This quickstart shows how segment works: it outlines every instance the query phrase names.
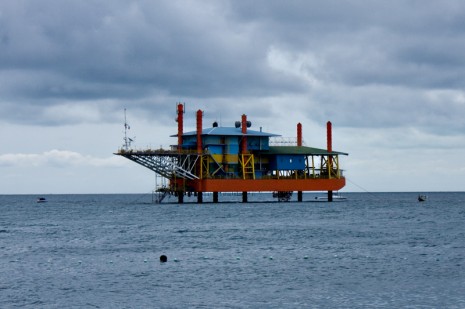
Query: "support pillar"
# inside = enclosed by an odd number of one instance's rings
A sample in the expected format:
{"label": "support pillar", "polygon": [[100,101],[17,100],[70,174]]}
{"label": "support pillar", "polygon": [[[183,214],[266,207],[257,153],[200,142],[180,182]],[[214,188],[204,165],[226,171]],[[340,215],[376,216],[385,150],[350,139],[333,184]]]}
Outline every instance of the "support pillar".
{"label": "support pillar", "polygon": [[203,193],[201,192],[197,192],[197,201],[199,204],[203,203]]}
{"label": "support pillar", "polygon": [[297,146],[302,146],[302,141],[303,143],[302,136],[302,127],[301,123],[298,123],[297,126]]}
{"label": "support pillar", "polygon": [[202,118],[203,112],[200,110],[198,110],[197,113],[197,152],[199,155],[203,152],[202,139]]}
{"label": "support pillar", "polygon": [[218,199],[219,193],[220,192],[213,192],[213,203],[218,203],[219,201],[219,197]]}
{"label": "support pillar", "polygon": [[328,191],[328,202],[332,202],[333,200],[333,191]]}
{"label": "support pillar", "polygon": [[178,103],[177,108],[177,120],[176,120],[178,124],[178,143],[177,148],[179,152],[182,150],[183,138],[183,119],[184,109],[184,105],[180,103]]}
{"label": "support pillar", "polygon": [[244,114],[243,113],[241,120],[241,131],[243,135],[242,137],[241,144],[241,154],[246,154],[248,153],[247,148],[247,116]]}
{"label": "support pillar", "polygon": [[183,204],[184,200],[184,192],[180,191],[176,194],[178,194],[178,202],[179,204]]}
{"label": "support pillar", "polygon": [[303,200],[303,192],[302,191],[298,191],[298,202],[302,202]]}
{"label": "support pillar", "polygon": [[247,203],[247,197],[248,199],[247,192],[242,192],[242,201],[243,203]]}

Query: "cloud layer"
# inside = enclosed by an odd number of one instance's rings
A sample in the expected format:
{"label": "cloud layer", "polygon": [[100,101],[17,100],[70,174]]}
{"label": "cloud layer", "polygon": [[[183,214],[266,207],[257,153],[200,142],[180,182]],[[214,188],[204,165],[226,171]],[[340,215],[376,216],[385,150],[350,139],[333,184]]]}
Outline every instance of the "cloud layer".
{"label": "cloud layer", "polygon": [[[56,127],[74,136],[74,127],[120,124],[123,108],[127,108],[133,121],[153,125],[153,131],[137,132],[143,147],[151,140],[156,145],[174,130],[174,104],[179,101],[187,103],[189,114],[200,108],[205,110],[208,121],[221,120],[227,125],[246,112],[255,123],[273,132],[285,135],[294,134],[294,123],[299,121],[312,131],[307,133],[306,140],[317,140],[314,134],[330,119],[344,138],[339,144],[348,152],[367,151],[376,147],[386,149],[449,149],[461,154],[464,150],[465,130],[463,119],[465,111],[465,2],[454,0],[439,4],[435,1],[365,1],[357,0],[335,1],[194,1],[44,1],[6,0],[0,8],[0,124],[25,128]],[[20,155],[0,154],[3,163],[32,161],[50,164],[96,161],[76,148],[58,152],[50,149],[63,149],[59,142],[48,149],[31,149],[31,154]],[[12,145],[9,153],[22,153]],[[97,135],[95,139],[109,139],[106,135]],[[109,153],[115,149],[101,149]]]}
{"label": "cloud layer", "polygon": [[11,154],[4,154],[0,155],[0,166],[9,167],[44,167],[42,166],[65,168],[77,166],[98,167],[120,167],[126,164],[119,158],[114,156],[106,158],[100,158],[82,154],[75,152],[63,150],[58,150],[54,149],[40,154],[25,154],[21,153]]}

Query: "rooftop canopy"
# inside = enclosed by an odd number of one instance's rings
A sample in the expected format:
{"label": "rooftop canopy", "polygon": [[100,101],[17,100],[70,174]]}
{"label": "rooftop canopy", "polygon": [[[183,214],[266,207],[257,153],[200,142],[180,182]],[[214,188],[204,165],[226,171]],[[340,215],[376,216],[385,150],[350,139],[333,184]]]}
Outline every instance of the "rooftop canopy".
{"label": "rooftop canopy", "polygon": [[316,148],[303,146],[270,146],[268,150],[262,152],[271,155],[348,155],[348,153],[339,152],[335,151],[329,152],[325,149]]}

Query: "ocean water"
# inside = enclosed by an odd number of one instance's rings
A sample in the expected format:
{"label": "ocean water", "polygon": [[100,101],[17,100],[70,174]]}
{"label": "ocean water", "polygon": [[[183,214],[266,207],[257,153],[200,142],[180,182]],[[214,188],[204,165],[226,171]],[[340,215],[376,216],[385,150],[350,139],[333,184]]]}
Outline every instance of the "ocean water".
{"label": "ocean water", "polygon": [[[306,194],[303,202],[264,202],[272,197],[257,194],[250,196],[249,203],[241,203],[241,196],[219,196],[227,203],[208,203],[151,204],[152,195],[46,195],[48,203],[36,204],[36,196],[0,196],[0,308],[465,308],[465,193],[429,193],[427,202],[418,203],[416,193],[346,193],[347,201],[329,203],[315,202],[314,195]],[[160,264],[159,257],[163,254],[168,257],[168,262]]]}

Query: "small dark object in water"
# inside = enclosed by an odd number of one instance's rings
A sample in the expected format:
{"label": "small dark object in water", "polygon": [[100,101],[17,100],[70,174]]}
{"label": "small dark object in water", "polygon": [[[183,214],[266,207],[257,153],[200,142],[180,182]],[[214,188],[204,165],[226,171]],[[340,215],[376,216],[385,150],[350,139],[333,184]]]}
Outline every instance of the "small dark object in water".
{"label": "small dark object in water", "polygon": [[167,262],[167,256],[165,255],[161,255],[160,258],[160,262],[164,263]]}
{"label": "small dark object in water", "polygon": [[427,200],[427,196],[425,195],[419,195],[418,197],[418,201],[421,202],[423,202]]}

